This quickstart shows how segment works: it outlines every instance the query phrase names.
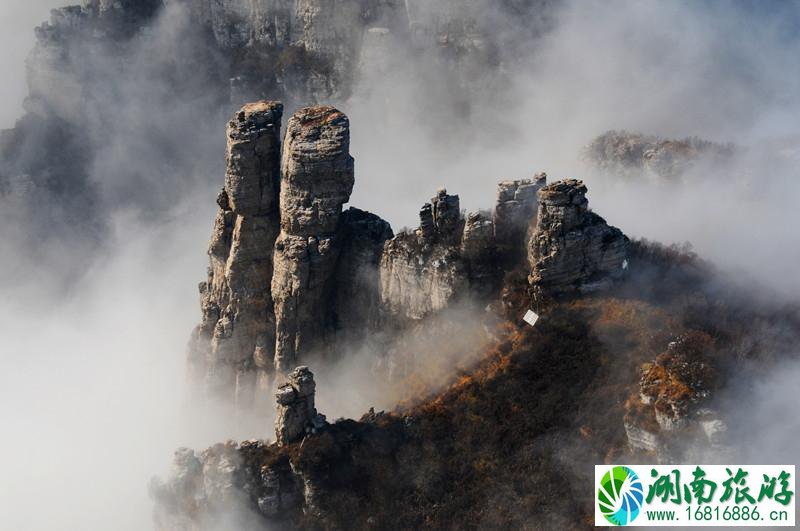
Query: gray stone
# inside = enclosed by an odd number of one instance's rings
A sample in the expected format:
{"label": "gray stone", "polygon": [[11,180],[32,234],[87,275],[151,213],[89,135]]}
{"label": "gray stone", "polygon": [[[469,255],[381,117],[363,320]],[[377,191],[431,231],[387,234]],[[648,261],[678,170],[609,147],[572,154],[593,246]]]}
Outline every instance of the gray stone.
{"label": "gray stone", "polygon": [[540,302],[548,297],[599,289],[609,286],[608,282],[621,278],[624,274],[623,263],[628,256],[629,240],[620,230],[607,224],[604,219],[589,210],[585,195],[587,190],[582,181],[568,179],[545,186],[538,191],[539,203],[536,228],[529,242],[528,253],[531,272],[528,278],[536,299]]}
{"label": "gray stone", "polygon": [[310,355],[323,346],[325,332],[330,326],[331,313],[327,309],[334,288],[333,281],[341,244],[336,232],[339,227],[343,204],[349,200],[354,182],[354,162],[349,153],[349,122],[346,116],[332,107],[321,106],[301,109],[289,120],[282,159],[281,200],[281,233],[275,245],[274,261],[275,267],[271,288],[275,303],[276,329],[275,366],[279,371],[287,371],[302,358]]}
{"label": "gray stone", "polygon": [[301,366],[293,370],[287,377],[287,383],[280,386],[276,394],[277,410],[275,424],[276,442],[282,446],[301,440],[306,434],[324,427],[326,423],[324,416],[318,414],[315,408],[315,384],[313,374],[307,367]]}
{"label": "gray stone", "polygon": [[273,364],[274,340],[274,322],[273,303],[269,288],[272,276],[272,249],[278,233],[278,184],[279,176],[281,103],[259,102],[244,106],[228,125],[227,169],[224,188],[217,198],[219,208],[209,248],[210,266],[208,280],[200,286],[203,318],[195,332],[190,345],[190,362],[194,374],[203,376],[205,393],[216,398],[226,398],[243,407],[250,406],[255,398],[256,384],[264,391],[268,387]]}

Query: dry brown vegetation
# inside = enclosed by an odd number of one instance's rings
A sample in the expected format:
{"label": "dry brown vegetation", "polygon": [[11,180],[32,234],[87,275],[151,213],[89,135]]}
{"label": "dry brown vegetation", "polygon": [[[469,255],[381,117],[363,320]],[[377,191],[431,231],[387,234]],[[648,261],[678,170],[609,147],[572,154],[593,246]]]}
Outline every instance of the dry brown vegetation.
{"label": "dry brown vegetation", "polygon": [[[291,450],[297,465],[324,487],[323,520],[306,515],[295,522],[306,527],[400,529],[586,528],[592,525],[592,465],[602,462],[648,460],[648,456],[630,454],[623,426],[624,415],[638,415],[654,428],[653,409],[642,407],[638,398],[642,364],[654,362],[651,378],[671,381],[670,391],[691,393],[698,381],[722,384],[725,372],[740,366],[735,352],[748,334],[741,320],[754,316],[704,287],[703,268],[684,252],[640,244],[635,262],[646,279],[657,274],[664,289],[639,290],[644,278],[631,278],[614,293],[559,302],[548,308],[534,328],[515,319],[500,326],[500,338],[473,370],[457,375],[446,390],[417,404],[405,406],[389,414],[367,414],[361,422],[343,421]],[[524,281],[522,274],[506,278],[506,315],[518,316],[526,303],[524,288],[511,284]],[[784,310],[762,311],[761,319],[797,325],[796,314]],[[748,343],[748,356],[762,356],[761,346],[787,335],[776,334]],[[668,344],[682,337],[681,349],[666,356]],[[800,325],[792,333],[800,337]]]}

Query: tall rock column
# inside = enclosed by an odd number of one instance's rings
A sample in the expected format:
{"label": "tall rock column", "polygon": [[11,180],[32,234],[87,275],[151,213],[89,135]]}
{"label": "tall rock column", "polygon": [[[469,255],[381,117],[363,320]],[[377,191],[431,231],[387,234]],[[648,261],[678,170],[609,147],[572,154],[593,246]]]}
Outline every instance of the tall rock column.
{"label": "tall rock column", "polygon": [[227,165],[224,187],[217,199],[219,207],[209,248],[210,264],[209,279],[200,286],[203,318],[193,337],[192,345],[193,365],[204,374],[206,395],[231,398],[242,408],[253,403],[255,385],[263,389],[269,389],[273,367],[275,321],[270,286],[273,271],[272,252],[278,232],[278,193],[281,143],[280,130],[283,107],[281,103],[262,101],[244,106],[228,124]]}
{"label": "tall rock column", "polygon": [[577,292],[586,292],[606,287],[614,280],[623,276],[627,263],[626,259],[629,247],[629,239],[618,229],[608,225],[604,219],[588,209],[587,189],[583,182],[575,179],[568,179],[545,186],[538,191],[539,205],[536,228],[529,242],[529,260],[531,267],[529,278],[535,300],[540,301],[548,297]]}
{"label": "tall rock column", "polygon": [[330,326],[331,313],[328,309],[333,290],[332,278],[336,269],[340,246],[337,236],[343,205],[348,201],[354,184],[354,161],[349,152],[349,120],[343,113],[329,106],[316,106],[298,110],[288,122],[281,167],[280,220],[281,233],[275,245],[274,262],[275,268],[272,284],[276,321],[275,366],[280,371],[285,372],[296,366],[299,360],[317,350],[323,343],[326,331]]}

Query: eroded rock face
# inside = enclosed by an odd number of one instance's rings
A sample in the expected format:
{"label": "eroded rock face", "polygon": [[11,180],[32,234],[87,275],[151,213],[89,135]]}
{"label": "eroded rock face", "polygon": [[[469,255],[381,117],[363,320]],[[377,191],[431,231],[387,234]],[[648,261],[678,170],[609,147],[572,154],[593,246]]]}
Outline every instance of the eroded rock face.
{"label": "eroded rock face", "polygon": [[468,283],[466,270],[456,248],[445,245],[431,245],[416,233],[405,233],[397,236],[387,243],[382,257],[380,274],[381,288],[381,299],[384,310],[391,315],[414,320],[421,319],[433,312],[446,308],[454,297],[466,290]]}
{"label": "eroded rock face", "polygon": [[342,240],[337,235],[343,204],[348,201],[354,184],[354,162],[349,153],[349,121],[345,115],[332,107],[321,106],[301,109],[289,120],[282,161],[281,200],[281,233],[275,245],[275,271],[272,281],[272,293],[275,301],[276,329],[275,367],[281,371],[288,371],[302,357],[310,355],[320,348],[331,326],[331,314],[328,310],[334,289],[334,277]]}
{"label": "eroded rock face", "polygon": [[496,204],[493,216],[494,232],[498,250],[504,260],[513,262],[523,255],[519,253],[526,248],[528,239],[535,226],[532,222],[536,219],[538,203],[537,192],[545,186],[547,177],[545,173],[537,173],[533,179],[528,179],[499,182]]}
{"label": "eroded rock face", "polygon": [[210,264],[209,279],[200,286],[203,318],[193,337],[190,357],[195,373],[203,373],[206,394],[231,398],[243,406],[249,406],[253,400],[256,387],[263,392],[269,387],[274,358],[275,322],[270,285],[273,273],[272,252],[278,232],[278,196],[280,149],[280,129],[283,106],[276,102],[260,102],[244,106],[228,125],[227,169],[224,187],[217,199],[219,207],[209,248]]}
{"label": "eroded rock face", "polygon": [[607,224],[604,219],[588,209],[588,201],[585,196],[587,189],[582,181],[570,179],[553,183],[542,188],[538,191],[539,203],[536,228],[529,242],[528,254],[531,267],[529,282],[533,290],[535,299],[541,302],[545,298],[565,294],[590,291],[606,287],[624,275],[629,244],[628,238],[618,229]]}
{"label": "eroded rock face", "polygon": [[303,476],[294,472],[286,456],[275,456],[275,448],[259,440],[248,440],[240,443],[232,441],[215,445],[199,453],[183,448],[176,451],[170,475],[163,481],[154,478],[150,486],[150,494],[155,503],[154,520],[155,528],[160,531],[178,531],[228,528],[245,529],[262,529],[268,522],[276,524],[291,516],[297,515],[304,503],[305,482]]}
{"label": "eroded rock face", "polygon": [[376,215],[356,208],[352,207],[343,213],[339,232],[342,244],[339,260],[335,274],[335,286],[333,310],[333,322],[336,333],[336,344],[350,351],[360,348],[381,326],[380,316],[381,308],[379,273],[380,262],[385,243],[394,236],[390,224]]}
{"label": "eroded rock face", "polygon": [[312,433],[321,428],[326,424],[324,415],[318,414],[315,405],[315,392],[316,386],[313,374],[307,367],[301,366],[293,370],[287,377],[287,382],[279,387],[276,394],[277,404],[277,413],[275,423],[276,442],[280,445],[286,445],[300,440],[308,433]]}
{"label": "eroded rock face", "polygon": [[384,309],[389,315],[406,319],[417,320],[447,307],[453,298],[465,292],[468,285],[467,270],[460,253],[460,243],[463,232],[464,221],[461,215],[458,196],[448,194],[443,188],[430,202],[423,205],[420,211],[420,227],[415,231],[398,235],[386,244],[381,261],[380,275],[381,291],[381,301]]}
{"label": "eroded rock face", "polygon": [[461,255],[465,262],[470,286],[475,293],[485,296],[493,292],[498,286],[502,271],[501,270],[502,265],[498,260],[498,248],[495,236],[495,227],[490,212],[481,212],[469,213],[465,220],[460,249]]}

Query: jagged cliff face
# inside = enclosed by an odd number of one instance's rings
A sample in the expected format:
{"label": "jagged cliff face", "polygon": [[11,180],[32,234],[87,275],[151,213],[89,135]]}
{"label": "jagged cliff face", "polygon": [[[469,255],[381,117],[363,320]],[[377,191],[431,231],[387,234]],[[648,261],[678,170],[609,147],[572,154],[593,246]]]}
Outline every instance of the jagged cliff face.
{"label": "jagged cliff face", "polygon": [[337,237],[343,204],[348,201],[354,184],[354,162],[349,153],[349,120],[340,112],[328,106],[299,110],[288,123],[282,167],[281,198],[281,233],[275,248],[275,274],[271,282],[277,319],[275,365],[278,370],[287,371],[296,366],[299,360],[317,352],[325,340],[330,327],[331,314],[330,305],[335,284],[334,276],[339,258],[341,242]]}
{"label": "jagged cliff face", "polygon": [[501,182],[494,211],[463,214],[458,196],[442,190],[420,209],[420,228],[394,236],[390,225],[378,216],[353,208],[342,212],[354,186],[354,161],[349,152],[350,125],[347,116],[330,106],[301,108],[290,118],[281,141],[282,104],[264,101],[245,105],[228,124],[227,168],[209,248],[209,278],[200,285],[202,320],[193,333],[189,348],[190,375],[208,399],[234,404],[238,410],[263,405],[272,388],[299,364],[325,359],[333,361],[366,349],[380,378],[401,379],[416,371],[417,340],[446,341],[447,335],[466,333],[436,319],[428,319],[454,307],[480,306],[499,292],[501,280],[507,272],[521,265],[525,243],[537,217],[536,191],[546,184],[544,174],[533,179]]}
{"label": "jagged cliff face", "polygon": [[[627,256],[636,274],[619,279],[609,290],[550,301],[535,327],[521,322],[520,315],[533,301],[528,293],[508,302],[495,341],[477,364],[440,393],[389,413],[370,411],[359,420],[340,420],[330,425],[318,416],[313,377],[305,366],[295,370],[277,393],[276,444],[253,440],[215,445],[201,452],[182,449],[175,454],[174,469],[166,481],[154,481],[150,490],[156,501],[156,520],[158,529],[213,529],[218,522],[235,520],[254,528],[401,528],[440,527],[525,527],[533,513],[544,528],[587,527],[593,511],[592,492],[574,487],[591,481],[592,464],[604,461],[697,461],[731,455],[725,419],[709,405],[726,377],[759,365],[787,348],[800,329],[797,310],[753,310],[722,294],[708,269],[693,256],[656,245],[632,241]],[[643,290],[656,277],[662,290]]]}
{"label": "jagged cliff face", "polygon": [[207,393],[216,397],[233,396],[236,402],[245,405],[252,404],[256,384],[263,390],[269,387],[275,336],[275,318],[271,293],[268,288],[273,272],[272,250],[278,234],[278,193],[280,177],[279,164],[281,149],[280,131],[283,106],[273,102],[261,102],[245,106],[228,125],[227,169],[224,187],[217,200],[219,208],[209,248],[210,264],[208,281],[200,285],[203,319],[192,338],[190,365],[193,378],[203,378]]}
{"label": "jagged cliff face", "polygon": [[529,261],[531,265],[529,280],[536,300],[541,301],[564,294],[584,293],[608,287],[610,283],[622,277],[628,265],[627,258],[629,241],[619,229],[607,225],[604,219],[589,210],[586,196],[587,188],[581,181],[570,179],[545,186],[538,192],[540,204],[536,227],[529,244]]}

